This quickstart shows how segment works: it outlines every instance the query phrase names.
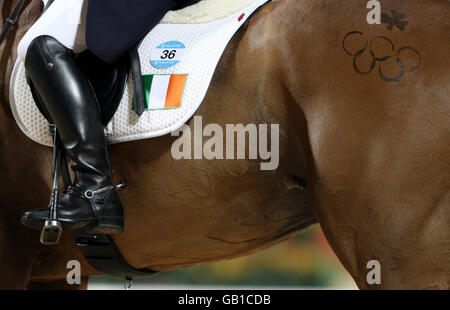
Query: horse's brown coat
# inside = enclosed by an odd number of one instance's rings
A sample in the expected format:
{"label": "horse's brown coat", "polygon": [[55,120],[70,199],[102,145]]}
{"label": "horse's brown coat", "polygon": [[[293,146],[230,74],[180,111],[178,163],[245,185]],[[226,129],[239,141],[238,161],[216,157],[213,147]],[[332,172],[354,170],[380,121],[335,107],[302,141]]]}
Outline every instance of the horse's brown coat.
{"label": "horse's brown coat", "polygon": [[[280,168],[272,172],[260,172],[258,161],[210,161],[204,160],[174,161],[169,153],[174,137],[167,137],[112,146],[111,155],[116,179],[126,178],[130,187],[121,194],[127,209],[126,233],[115,238],[129,264],[139,268],[146,267],[158,270],[168,270],[247,254],[275,244],[294,236],[314,221],[309,205],[320,223],[331,245],[360,288],[450,288],[450,164],[449,43],[448,39],[450,6],[448,1],[426,0],[382,1],[383,13],[394,9],[407,15],[409,23],[405,31],[386,29],[386,25],[368,25],[365,18],[368,11],[360,1],[316,0],[281,0],[272,2],[257,13],[234,39],[222,59],[207,98],[198,113],[207,123],[280,123]],[[96,273],[83,261],[68,232],[58,247],[44,247],[39,244],[38,234],[20,226],[19,219],[24,210],[45,206],[49,196],[51,151],[28,140],[15,125],[7,101],[10,72],[16,56],[14,50],[20,38],[39,14],[39,0],[27,1],[18,27],[0,49],[2,95],[0,109],[0,272],[4,288],[25,288],[30,281],[52,281],[63,283],[66,261],[80,259],[85,276]],[[352,66],[352,58],[342,50],[342,40],[349,31],[362,31],[367,37],[386,36],[398,46],[413,46],[422,54],[423,65],[397,82],[385,82],[375,71],[368,75],[359,75]],[[382,267],[382,285],[370,286],[366,283],[367,261],[378,259]],[[12,5],[9,1],[0,0],[2,22],[10,12]],[[308,179],[309,201],[296,181],[296,177]],[[395,64],[385,64],[388,73],[395,72]],[[414,62],[413,55],[408,54],[404,62]]]}

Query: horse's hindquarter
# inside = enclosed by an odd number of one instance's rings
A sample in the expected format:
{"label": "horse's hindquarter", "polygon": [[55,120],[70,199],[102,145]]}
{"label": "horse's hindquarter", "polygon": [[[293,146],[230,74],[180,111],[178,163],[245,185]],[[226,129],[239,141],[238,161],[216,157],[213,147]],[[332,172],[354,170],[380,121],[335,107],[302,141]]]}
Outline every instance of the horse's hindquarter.
{"label": "horse's hindquarter", "polygon": [[[375,259],[382,263],[384,287],[448,287],[450,278],[449,249],[450,231],[448,223],[450,216],[450,144],[449,63],[448,18],[450,7],[449,1],[382,1],[382,25],[369,25],[366,21],[368,10],[358,1],[346,1],[322,0],[300,6],[297,12],[298,25],[287,34],[292,54],[297,56],[284,71],[292,78],[285,83],[306,114],[311,151],[308,163],[312,206],[335,251],[361,287],[366,287],[366,262]],[[407,14],[396,22],[393,17],[398,13]],[[403,32],[400,21],[409,21]],[[369,50],[380,60],[375,61]],[[300,72],[295,78],[293,72]],[[388,29],[390,22],[394,28]]]}

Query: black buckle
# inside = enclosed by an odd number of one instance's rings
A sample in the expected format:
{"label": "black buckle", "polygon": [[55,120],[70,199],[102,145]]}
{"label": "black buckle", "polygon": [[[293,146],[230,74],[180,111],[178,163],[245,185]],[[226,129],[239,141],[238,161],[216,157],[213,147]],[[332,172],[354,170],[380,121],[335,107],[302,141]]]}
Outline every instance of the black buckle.
{"label": "black buckle", "polygon": [[8,18],[4,21],[7,23],[8,23],[13,26],[16,24],[16,23],[17,22],[12,19]]}

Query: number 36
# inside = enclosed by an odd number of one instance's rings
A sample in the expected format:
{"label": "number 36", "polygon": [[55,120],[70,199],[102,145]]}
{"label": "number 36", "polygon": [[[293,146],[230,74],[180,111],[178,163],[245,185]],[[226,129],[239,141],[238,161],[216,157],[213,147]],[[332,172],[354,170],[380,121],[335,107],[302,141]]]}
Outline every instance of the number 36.
{"label": "number 36", "polygon": [[175,50],[169,51],[171,50],[164,50],[162,54],[161,59],[170,59],[170,60],[174,58],[175,58],[176,54],[177,51]]}

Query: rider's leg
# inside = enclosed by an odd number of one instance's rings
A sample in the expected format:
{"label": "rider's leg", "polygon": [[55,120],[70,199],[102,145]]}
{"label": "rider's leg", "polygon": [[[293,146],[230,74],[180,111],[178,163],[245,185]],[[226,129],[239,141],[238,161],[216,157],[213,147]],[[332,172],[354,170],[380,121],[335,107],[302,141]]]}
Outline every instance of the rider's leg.
{"label": "rider's leg", "polygon": [[[65,229],[71,229],[97,221],[98,232],[119,233],[123,228],[124,211],[116,190],[112,189],[94,196],[84,195],[88,191],[94,192],[113,185],[112,176],[107,150],[104,129],[101,120],[98,102],[90,82],[77,66],[73,53],[54,38],[49,36],[40,36],[32,42],[27,52],[25,67],[46,108],[57,127],[63,144],[72,161],[72,168],[75,173],[74,184],[61,200],[59,210],[59,219]],[[23,223],[28,226],[39,228],[48,215],[48,208],[25,213]]]}
{"label": "rider's leg", "polygon": [[55,38],[65,46],[77,53],[83,52],[87,49],[86,38],[86,24],[87,6],[88,2],[84,0],[55,0],[52,4],[33,25],[24,36],[19,43],[17,50],[18,55],[20,60],[25,63],[26,54],[29,46],[36,37],[43,35],[51,36]]}
{"label": "rider's leg", "polygon": [[[67,152],[73,161],[72,168],[75,173],[74,185],[62,198],[59,204],[59,220],[62,224],[64,229],[74,229],[92,223],[92,231],[96,233],[118,233],[123,232],[124,210],[116,190],[110,188],[113,184],[112,176],[104,133],[104,129],[101,124],[99,107],[96,96],[88,79],[81,71],[75,62],[73,51],[53,36],[45,33],[22,45],[28,45],[25,55],[25,68],[58,130],[63,144]],[[48,216],[49,209],[45,208],[25,213],[21,221],[29,227],[40,229]],[[57,0],[44,15],[50,20],[43,20],[41,24],[51,23],[51,10],[57,3],[61,4],[68,0]],[[92,197],[85,195],[105,188],[109,189],[97,194]],[[68,28],[64,28],[64,36],[67,37]],[[40,32],[33,28],[33,36]],[[59,28],[57,23],[53,28]],[[61,37],[61,32],[55,35]]]}

